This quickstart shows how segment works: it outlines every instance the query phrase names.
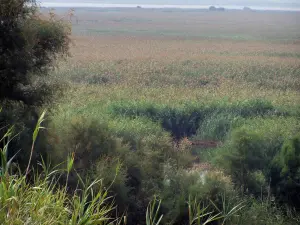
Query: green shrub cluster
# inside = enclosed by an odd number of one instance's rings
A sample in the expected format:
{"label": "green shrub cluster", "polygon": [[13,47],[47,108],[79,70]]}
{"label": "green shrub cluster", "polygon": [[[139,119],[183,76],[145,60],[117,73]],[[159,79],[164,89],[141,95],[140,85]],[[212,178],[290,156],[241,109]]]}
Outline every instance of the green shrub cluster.
{"label": "green shrub cluster", "polygon": [[[58,182],[61,186],[67,182],[68,190],[72,191],[81,186],[78,176],[85,177],[87,184],[99,177],[102,177],[102,186],[113,199],[117,206],[119,216],[126,212],[128,224],[134,224],[145,220],[145,213],[149,202],[155,194],[162,199],[160,213],[164,215],[161,221],[166,224],[171,223],[183,223],[189,220],[188,202],[193,199],[209,211],[216,214],[221,213],[245,201],[245,207],[252,211],[253,217],[257,216],[257,224],[259,224],[260,210],[270,213],[274,210],[278,213],[278,220],[272,220],[271,215],[264,221],[280,223],[285,217],[284,213],[270,202],[273,196],[281,202],[290,203],[283,198],[288,190],[286,186],[282,186],[280,190],[275,189],[275,180],[272,176],[279,170],[281,175],[277,179],[276,188],[280,184],[286,185],[290,176],[283,172],[287,166],[285,161],[276,161],[276,157],[281,151],[284,142],[299,129],[299,123],[296,117],[279,115],[275,108],[255,109],[250,103],[249,112],[241,113],[241,109],[236,106],[241,103],[235,103],[226,107],[221,105],[217,108],[207,107],[212,113],[207,113],[206,118],[201,123],[203,131],[193,138],[226,140],[224,145],[212,151],[210,159],[220,171],[192,170],[188,172],[195,159],[191,146],[183,141],[174,146],[170,133],[166,131],[161,124],[160,119],[152,119],[144,115],[135,116],[105,115],[106,108],[99,114],[88,114],[94,111],[88,106],[56,114],[60,111],[54,111],[47,121],[47,129],[34,152],[37,160],[40,154],[44,155],[54,164],[60,163],[71,154],[74,154],[74,170],[68,176],[62,172]],[[246,221],[243,216],[229,218],[226,223],[233,224],[237,221]],[[213,122],[217,127],[228,126],[225,130],[210,132],[209,128],[214,129]],[[249,201],[247,195],[251,195],[255,198]],[[297,151],[291,150],[292,154],[297,154]],[[94,188],[100,191],[98,186]]]}
{"label": "green shrub cluster", "polygon": [[[135,122],[132,122],[132,128],[129,122],[127,126],[120,127],[121,123],[117,124],[97,121],[93,119],[88,119],[78,116],[70,119],[61,121],[55,120],[49,124],[49,128],[47,132],[48,146],[48,155],[50,155],[54,162],[58,163],[72,153],[75,154],[74,167],[79,174],[84,177],[88,177],[92,180],[98,177],[102,177],[105,188],[110,186],[110,194],[115,196],[116,203],[119,207],[120,213],[127,211],[128,215],[128,220],[134,223],[144,216],[144,211],[153,195],[160,189],[163,181],[163,164],[166,159],[170,157],[174,159],[180,157],[178,152],[173,152],[172,146],[168,140],[170,140],[169,136],[162,130],[153,125],[145,126],[149,130],[142,130],[143,127],[134,130]],[[78,181],[74,173],[69,179],[69,185],[75,187]],[[120,171],[115,177],[115,172],[118,167]],[[67,125],[61,126],[62,123]]]}
{"label": "green shrub cluster", "polygon": [[298,118],[292,118],[288,119],[284,118],[272,118],[270,119],[253,119],[249,121],[244,121],[243,125],[235,128],[231,134],[227,143],[215,152],[215,162],[220,167],[226,170],[231,176],[235,184],[236,188],[240,189],[242,193],[249,194],[260,198],[263,196],[267,198],[275,197],[279,202],[288,204],[298,208],[299,201],[296,193],[298,188],[297,171],[300,167],[297,163],[299,143],[299,138],[297,134],[300,128]]}
{"label": "green shrub cluster", "polygon": [[283,145],[281,149],[277,154],[274,159],[272,163],[272,168],[270,174],[272,178],[272,182],[271,183],[274,191],[276,195],[279,199],[279,201],[290,204],[294,206],[299,209],[300,207],[299,188],[300,176],[299,178],[300,166],[300,132],[291,138],[286,140]]}
{"label": "green shrub cluster", "polygon": [[[187,114],[189,108],[171,107],[140,102],[127,104],[116,102],[111,103],[107,106],[103,105],[103,109],[97,112],[99,105],[89,105],[68,111],[54,111],[47,132],[48,147],[47,152],[58,162],[62,160],[71,152],[75,152],[75,161],[74,166],[82,176],[94,179],[98,176],[102,177],[105,188],[110,186],[110,194],[114,196],[120,212],[127,212],[129,222],[133,224],[144,220],[145,213],[148,203],[154,194],[158,194],[162,198],[161,213],[165,215],[161,221],[185,222],[189,214],[186,205],[190,196],[205,205],[215,212],[219,212],[224,200],[231,206],[243,201],[246,195],[253,195],[256,200],[245,200],[248,208],[259,207],[257,202],[261,201],[269,207],[266,211],[280,210],[266,202],[276,194],[270,188],[270,170],[275,156],[280,150],[284,141],[298,128],[297,118],[287,110],[279,110],[267,102],[259,100],[233,103],[209,105],[199,111],[206,116],[199,122],[198,133],[192,138],[203,140],[211,139],[224,141],[224,145],[212,151],[208,158],[221,171],[217,172],[194,171],[190,173],[186,172],[194,162],[192,147],[183,141],[177,145],[173,145],[172,132],[164,127],[162,121],[167,120],[168,112],[176,112],[179,117]],[[70,186],[76,185],[77,179],[74,174],[69,180]],[[200,161],[205,160],[201,155],[203,150],[199,149]],[[196,111],[202,107],[188,106]],[[120,172],[114,177],[116,169],[120,166]],[[226,175],[221,172],[224,169]],[[182,136],[178,135],[179,141]]]}
{"label": "green shrub cluster", "polygon": [[[126,188],[118,186],[124,182],[124,176],[119,174],[122,170],[122,166],[119,162],[111,162],[115,159],[104,158],[92,166],[91,175],[84,181],[78,173],[77,162],[75,152],[67,157],[67,161],[59,166],[52,168],[42,159],[40,165],[41,169],[36,173],[30,172],[31,158],[29,160],[27,169],[24,175],[21,171],[13,173],[11,169],[11,160],[8,161],[9,141],[13,134],[13,130],[9,129],[1,139],[5,145],[1,148],[0,189],[0,221],[4,224],[42,223],[45,224],[126,224],[139,223],[145,220],[146,224],[158,224],[162,221],[164,210],[160,210],[162,200],[157,202],[156,197],[146,206],[146,213],[145,218],[135,216],[132,220],[128,220],[127,216],[113,217],[115,209],[113,205],[113,198],[109,197],[108,189],[112,188],[113,191],[118,194],[115,199],[119,199],[121,193]],[[188,185],[202,187],[206,190],[205,184],[212,188],[208,196],[206,192],[200,199],[209,198],[218,197],[220,193],[219,189],[224,190],[231,189],[230,181],[226,178],[220,178],[219,174],[213,175],[209,175],[203,180],[199,186],[200,174],[196,174],[190,175],[183,171],[184,178],[177,179],[179,174],[172,176],[175,172],[164,168],[165,179],[163,185],[169,190],[171,183],[176,182],[189,181],[182,190],[181,196],[185,195],[190,187]],[[235,214],[242,209],[241,204],[236,205],[228,212],[223,208],[218,208],[212,201],[212,206],[216,207],[220,212],[219,213],[207,212],[207,207],[203,206],[198,203],[198,198],[192,201],[190,195],[185,203],[181,202],[183,211],[178,212],[180,213],[185,212],[188,217],[185,221],[189,221],[190,224],[204,224],[210,222],[221,220],[225,221],[229,219]],[[36,140],[44,121],[44,112],[39,119],[32,136],[32,144],[31,153],[33,152]],[[72,187],[69,182],[72,177],[73,168],[78,178],[78,182],[76,187],[71,191]],[[63,185],[60,178],[65,172],[67,176]],[[114,176],[114,178],[107,188],[107,178],[110,178],[110,176]],[[165,207],[167,215],[172,213],[168,207]],[[105,180],[99,180],[93,176],[101,176]],[[164,198],[167,204],[168,198]],[[194,191],[201,193],[198,189]],[[188,208],[187,212],[183,209]],[[173,220],[169,217],[169,221]],[[78,185],[80,182],[81,188]]]}

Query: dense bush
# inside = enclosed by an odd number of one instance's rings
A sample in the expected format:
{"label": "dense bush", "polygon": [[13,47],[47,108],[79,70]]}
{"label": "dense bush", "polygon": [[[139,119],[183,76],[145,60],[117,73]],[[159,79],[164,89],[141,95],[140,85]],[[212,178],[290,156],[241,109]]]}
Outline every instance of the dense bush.
{"label": "dense bush", "polygon": [[293,138],[286,140],[281,150],[274,159],[273,162],[271,174],[272,182],[272,186],[276,195],[281,202],[288,203],[294,206],[298,209],[300,208],[300,195],[299,197],[300,188],[299,183],[300,185],[300,134],[296,134]]}
{"label": "dense bush", "polygon": [[[244,193],[250,193],[257,197],[264,195],[270,195],[269,185],[272,188],[279,190],[279,184],[282,180],[285,185],[289,183],[283,178],[285,169],[289,167],[286,163],[291,161],[286,157],[297,159],[296,155],[292,156],[288,154],[296,154],[297,139],[294,139],[295,142],[290,142],[284,143],[293,133],[299,129],[299,125],[296,119],[292,119],[288,120],[284,119],[276,119],[260,119],[252,120],[249,122],[244,121],[243,125],[239,128],[236,127],[232,133],[231,133],[229,141],[215,153],[216,163],[227,171],[231,175],[236,187]],[[281,195],[275,191],[273,194],[278,197]],[[284,187],[280,190],[287,190],[289,189]],[[276,122],[276,127],[273,126],[274,122]],[[288,196],[286,193],[281,196]],[[296,164],[294,168],[299,168]]]}
{"label": "dense bush", "polygon": [[[177,224],[184,224],[184,222],[188,220],[189,213],[186,207],[190,197],[201,203],[210,207],[209,211],[220,212],[214,207],[216,206],[223,211],[223,200],[229,203],[238,204],[230,177],[226,176],[221,171],[212,171],[208,172],[204,170],[193,170],[189,172],[182,170],[175,171],[171,163],[165,165],[165,173],[164,185],[161,190],[162,206],[162,213],[164,213],[164,219],[168,221],[172,221]],[[211,202],[216,205],[211,205]]]}
{"label": "dense bush", "polygon": [[68,156],[71,152],[75,154],[75,168],[78,170],[89,168],[89,166],[99,158],[107,155],[112,154],[116,151],[117,143],[116,141],[109,131],[107,125],[98,121],[93,120],[89,120],[78,117],[69,123],[62,127],[54,128],[56,127],[51,127],[48,133],[51,144],[50,154],[57,163]]}
{"label": "dense bush", "polygon": [[[227,148],[230,149],[228,154],[224,156],[224,160],[228,163],[227,166],[233,178],[237,185],[241,186],[243,192],[250,188],[249,186],[251,186],[254,172],[264,169],[266,161],[264,156],[265,152],[265,145],[264,141],[261,137],[256,134],[251,133],[245,130],[236,130],[232,135],[232,144]],[[260,190],[255,190],[253,191],[261,191]],[[253,190],[252,188],[249,190]]]}
{"label": "dense bush", "polygon": [[[74,167],[79,174],[92,180],[100,176],[103,180],[104,187],[110,187],[110,194],[114,196],[115,201],[118,205],[119,213],[128,212],[128,221],[135,223],[140,219],[144,218],[144,213],[148,203],[151,199],[153,195],[161,189],[163,182],[163,166],[165,160],[170,159],[178,166],[183,166],[192,159],[188,157],[189,152],[184,152],[176,151],[172,146],[170,137],[162,129],[158,129],[154,124],[145,123],[147,130],[140,130],[143,126],[136,127],[139,129],[134,129],[135,122],[132,128],[129,121],[124,121],[122,130],[114,123],[101,122],[101,120],[89,119],[85,119],[80,116],[75,116],[68,119],[61,117],[57,117],[49,124],[49,128],[47,132],[48,146],[46,151],[51,158],[53,162],[58,163],[68,156],[69,154],[74,153]],[[69,179],[69,185],[74,188],[78,182],[76,175],[71,173]],[[118,172],[116,176],[116,168],[118,168]]]}
{"label": "dense bush", "polygon": [[[103,180],[104,187],[112,186],[111,190],[118,194],[118,197],[126,202],[128,188],[126,185],[127,178],[126,167],[122,168],[122,160],[130,159],[131,154],[130,149],[126,146],[121,144],[121,141],[113,136],[109,130],[107,124],[97,121],[84,119],[80,117],[70,122],[68,125],[59,128],[51,127],[48,132],[47,136],[48,142],[48,155],[53,163],[57,164],[67,158],[69,154],[74,154],[74,167],[81,176],[86,177],[93,180],[100,176]],[[77,185],[78,181],[76,173],[70,176],[69,181],[69,185],[74,188]]]}
{"label": "dense bush", "polygon": [[272,202],[265,200],[256,200],[250,197],[245,197],[244,202],[245,204],[241,214],[235,215],[231,219],[230,224],[236,224],[259,225],[271,225],[275,224],[286,225],[294,225],[298,224],[297,218],[292,216],[289,219],[282,210]]}

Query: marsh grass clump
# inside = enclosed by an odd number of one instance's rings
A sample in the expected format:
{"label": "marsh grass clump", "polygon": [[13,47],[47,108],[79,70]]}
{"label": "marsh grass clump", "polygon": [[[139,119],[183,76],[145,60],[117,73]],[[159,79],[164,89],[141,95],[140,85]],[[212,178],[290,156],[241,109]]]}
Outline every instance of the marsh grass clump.
{"label": "marsh grass clump", "polygon": [[[205,105],[202,103],[186,103],[180,107],[171,107],[167,105],[162,105],[152,104],[148,102],[123,102],[111,104],[109,107],[109,111],[114,115],[134,118],[139,117],[143,117],[151,119],[152,121],[159,122],[163,128],[171,133],[174,138],[178,140],[184,137],[195,135],[197,131],[204,132],[209,136],[209,131],[203,129],[211,129],[212,138],[216,139],[220,138],[221,140],[227,134],[230,128],[230,125],[234,119],[239,117],[246,118],[258,116],[267,116],[288,114],[288,112],[279,112],[270,102],[258,99],[253,99],[255,100],[232,103],[226,103]],[[216,123],[214,125],[210,123]]]}

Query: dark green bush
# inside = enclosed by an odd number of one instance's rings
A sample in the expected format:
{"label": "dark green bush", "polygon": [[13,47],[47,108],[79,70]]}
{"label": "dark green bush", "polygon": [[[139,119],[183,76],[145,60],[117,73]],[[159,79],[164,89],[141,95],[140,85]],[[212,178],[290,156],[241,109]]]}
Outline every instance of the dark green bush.
{"label": "dark green bush", "polygon": [[[119,207],[119,213],[128,212],[128,219],[132,224],[136,224],[139,218],[144,218],[145,210],[149,201],[155,193],[159,192],[163,183],[163,169],[164,161],[169,158],[179,159],[180,164],[183,164],[179,152],[173,151],[169,136],[162,135],[161,131],[155,128],[151,129],[151,124],[147,129],[149,130],[139,132],[140,127],[134,130],[130,129],[130,124],[127,120],[127,129],[118,129],[117,133],[114,126],[109,127],[108,123],[95,120],[91,118],[87,119],[77,116],[77,117],[60,120],[58,116],[50,125],[48,132],[49,147],[47,151],[55,163],[57,161],[62,161],[64,157],[73,152],[75,153],[74,167],[81,176],[88,177],[92,180],[96,177],[103,177],[103,183],[107,188],[111,183],[110,194],[115,197],[115,200]],[[76,174],[71,174],[69,180],[69,186],[76,186],[78,182],[76,178]],[[121,165],[119,172],[115,177],[116,168]]]}
{"label": "dark green bush", "polygon": [[[291,141],[288,141],[284,144],[285,139],[289,140],[290,135],[299,129],[297,119],[272,118],[274,119],[255,119],[248,122],[244,121],[244,125],[239,128],[234,128],[229,140],[225,145],[214,152],[216,165],[223,168],[231,175],[237,189],[239,189],[244,193],[250,193],[258,198],[262,196],[269,196],[273,193],[280,201],[289,202],[292,198],[297,203],[296,193],[294,197],[290,197],[297,188],[293,187],[289,188],[289,184],[293,183],[288,179],[293,176],[292,180],[297,180],[296,176],[299,166],[297,163],[297,137]],[[270,193],[269,187],[274,191]]]}
{"label": "dark green bush", "polygon": [[276,196],[282,202],[287,203],[292,205],[298,209],[300,209],[300,195],[299,197],[300,189],[300,132],[293,137],[293,138],[286,140],[281,150],[275,158],[274,157],[271,173],[272,182],[272,186]]}
{"label": "dark green bush", "polygon": [[[10,143],[10,150],[7,156],[10,158],[16,154],[20,149],[20,151],[13,160],[18,163],[18,164],[21,169],[25,169],[29,160],[30,150],[32,143],[32,134],[35,128],[38,119],[37,115],[38,109],[34,108],[31,106],[26,105],[21,102],[9,101],[2,102],[2,108],[4,109],[0,110],[0,135],[4,135],[5,129],[1,129],[13,126],[14,130],[13,137]],[[39,151],[46,147],[46,141],[45,132],[41,132],[36,141],[36,151],[32,152],[34,153],[32,159],[34,166],[39,159],[41,155],[45,156],[43,151]],[[0,145],[1,148],[1,142]]]}
{"label": "dark green bush", "polygon": [[35,1],[33,0],[16,1],[10,0],[2,0],[0,10],[0,65],[0,101],[7,99],[18,101],[22,101],[26,104],[31,105],[43,103],[45,99],[51,92],[46,83],[41,83],[37,86],[35,82],[37,77],[46,75],[48,70],[52,67],[53,62],[60,56],[67,56],[70,42],[69,36],[70,32],[62,21],[56,20],[54,16],[47,20],[42,18],[38,13]]}
{"label": "dark green bush", "polygon": [[68,155],[74,153],[75,155],[75,161],[74,165],[75,169],[80,170],[88,169],[91,165],[101,157],[109,154],[113,154],[116,150],[117,143],[115,139],[109,131],[107,125],[94,120],[90,120],[84,119],[79,117],[71,122],[56,130],[54,127],[50,129],[48,134],[51,146],[48,153],[54,161],[59,162],[63,161]]}
{"label": "dark green bush", "polygon": [[264,179],[264,174],[259,172],[267,170],[270,163],[267,156],[268,150],[267,152],[268,147],[266,142],[263,137],[259,136],[258,134],[245,129],[239,129],[234,131],[232,135],[230,144],[224,149],[222,154],[218,156],[221,164],[226,168],[228,172],[232,177],[237,187],[240,187],[242,192],[246,192],[248,191],[257,195],[259,195],[261,191],[261,185],[265,186]]}

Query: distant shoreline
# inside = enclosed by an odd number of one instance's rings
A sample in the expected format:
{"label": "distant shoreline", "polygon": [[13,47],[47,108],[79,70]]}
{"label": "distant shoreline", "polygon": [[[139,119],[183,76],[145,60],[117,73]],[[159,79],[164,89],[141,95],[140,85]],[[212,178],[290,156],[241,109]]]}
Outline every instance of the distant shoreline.
{"label": "distant shoreline", "polygon": [[[138,7],[148,9],[208,9],[208,8],[213,5],[164,5],[138,4],[113,4],[91,3],[80,3],[76,2],[72,3],[72,2],[68,3],[50,2],[41,2],[40,5],[41,7],[56,8],[136,8]],[[250,6],[244,5],[247,7],[253,10],[274,11],[289,11],[300,12],[300,8],[278,7],[270,7],[254,6]],[[230,5],[215,5],[213,6],[220,7],[224,7],[225,9],[232,10],[243,10],[244,6]]]}

